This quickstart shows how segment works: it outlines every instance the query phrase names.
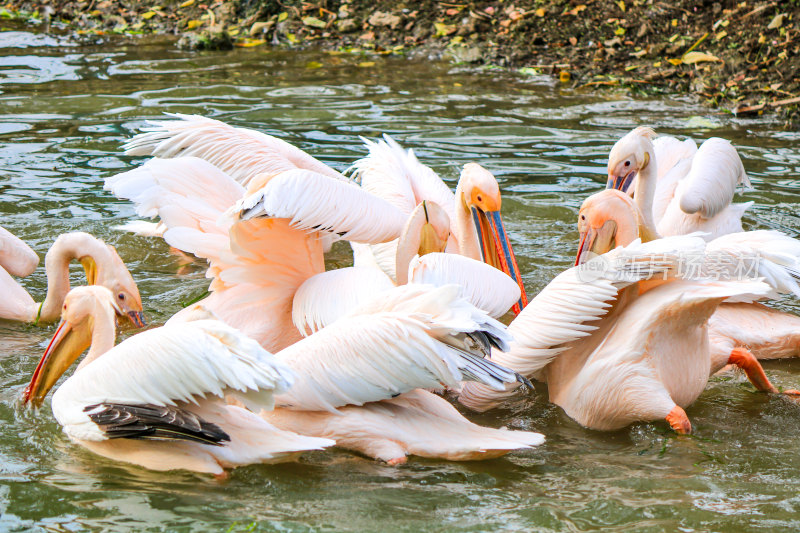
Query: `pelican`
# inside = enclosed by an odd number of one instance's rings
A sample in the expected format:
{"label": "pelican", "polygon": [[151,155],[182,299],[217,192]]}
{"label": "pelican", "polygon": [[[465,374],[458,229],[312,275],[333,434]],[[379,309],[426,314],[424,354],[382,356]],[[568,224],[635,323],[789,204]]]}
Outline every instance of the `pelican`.
{"label": "pelican", "polygon": [[661,137],[652,141],[655,133],[651,128],[639,127],[622,137],[611,149],[608,164],[608,187],[632,194],[643,216],[644,238],[651,239],[659,236],[681,235],[699,231],[708,233],[708,240],[729,233],[742,231],[741,218],[744,212],[753,203],[731,204],[737,185],[751,186],[737,151],[729,141],[719,138],[709,138],[698,148],[691,139],[681,142],[671,137]]}
{"label": "pelican", "polygon": [[[376,439],[392,437],[391,424],[407,429],[415,423],[421,435],[406,435],[411,452],[431,457],[486,458],[540,444],[544,438],[536,433],[480,428],[440,404],[445,401],[416,388],[474,379],[497,390],[519,376],[482,358],[490,345],[505,347],[508,339],[503,326],[457,297],[456,287],[401,287],[381,301],[352,313],[335,324],[272,356],[238,331],[209,317],[208,310],[195,308],[191,314],[175,315],[165,326],[131,337],[114,348],[114,298],[102,287],[78,287],[67,296],[64,317],[24,393],[23,401],[38,405],[62,373],[91,345],[85,360],[52,397],[53,414],[71,439],[103,456],[157,470],[184,469],[221,475],[224,469],[255,462],[278,462],[304,451],[334,444],[331,439],[303,437],[283,427],[302,424],[310,433],[326,433],[342,439],[341,445],[400,465],[406,453],[386,458]],[[272,425],[270,411],[275,401],[282,409]],[[309,423],[327,415],[337,420],[326,425]],[[414,404],[410,418],[395,405]],[[360,427],[355,417],[364,404]],[[377,400],[390,400],[388,407],[379,407]],[[439,412],[447,413],[440,425]]]}
{"label": "pelican", "polygon": [[[707,320],[724,300],[731,299],[744,303],[766,298],[773,294],[773,288],[759,278],[768,279],[780,289],[800,290],[789,274],[800,265],[796,260],[788,269],[767,259],[776,242],[748,247],[744,243],[708,245],[697,236],[676,236],[645,243],[636,240],[626,247],[618,247],[584,265],[573,267],[557,276],[508,327],[515,340],[507,353],[494,352],[491,359],[530,378],[537,378],[547,383],[550,401],[562,407],[569,416],[588,428],[603,430],[620,429],[635,421],[666,420],[677,433],[691,433],[691,423],[685,410],[703,391],[711,370],[711,352]],[[720,280],[678,277],[685,254],[693,254],[704,260],[716,253],[724,269]],[[460,402],[478,411],[488,409],[509,396],[475,384],[464,384]],[[759,279],[735,280],[735,261],[749,250],[747,267],[754,269]]]}
{"label": "pelican", "polygon": [[[384,135],[384,139],[376,143],[363,139],[369,151],[369,155],[353,164],[354,175],[365,189],[387,200],[405,213],[409,213],[424,200],[432,201],[444,208],[453,225],[447,251],[485,262],[507,273],[520,287],[520,300],[513,308],[516,314],[527,304],[527,297],[513,250],[508,240],[500,213],[502,201],[497,180],[489,171],[476,163],[467,163],[463,168],[454,194],[433,170],[419,162],[412,150],[404,151],[389,135]],[[374,260],[395,280],[398,273],[394,272],[395,243],[370,246]],[[355,264],[370,260],[364,257],[368,252],[355,246]]]}
{"label": "pelican", "polygon": [[[383,198],[407,216],[422,199],[432,200],[445,208],[451,221],[455,223],[452,243],[461,242],[456,250],[451,243],[451,250],[476,260],[482,260],[504,271],[516,281],[521,291],[520,301],[515,307],[516,313],[527,301],[519,270],[499,213],[501,202],[498,184],[492,175],[477,164],[465,165],[455,196],[433,171],[417,162],[412,152],[406,153],[386,136],[387,144],[366,142],[371,155],[353,165],[364,187],[369,191]],[[335,180],[347,180],[342,174],[285,141],[247,128],[237,128],[216,120],[200,116],[175,114],[171,116],[179,120],[151,122],[149,130],[136,136],[123,147],[128,155],[149,155],[162,158],[197,157],[211,163],[242,186],[250,188],[253,181],[267,179],[282,172],[301,169],[308,170]],[[385,262],[378,258],[380,265],[395,282],[396,245],[389,243],[385,245],[375,245],[373,250],[385,250]],[[146,225],[138,221],[122,227],[142,235],[162,235],[164,228],[156,225]],[[356,241],[354,248],[356,265],[362,267],[365,251]],[[391,189],[396,186],[404,187],[405,198],[401,201],[392,197]],[[197,196],[204,193],[191,188]]]}
{"label": "pelican", "polygon": [[[800,356],[800,317],[773,309],[758,303],[722,303],[709,320],[709,336],[711,340],[711,374],[716,373],[728,364],[739,366],[759,389],[771,392],[777,391],[754,360],[783,358]],[[640,236],[644,229],[639,209],[629,197],[616,190],[605,190],[586,199],[580,209],[578,222],[581,239],[576,265],[592,254],[602,254],[617,246],[626,246]],[[723,244],[738,240],[769,242],[775,240],[772,248],[792,257],[800,257],[800,243],[774,232],[755,231],[726,236],[719,241]]]}
{"label": "pelican", "polygon": [[253,463],[274,463],[293,459],[300,452],[319,449],[335,444],[331,440],[303,436],[275,428],[247,409],[224,403],[226,394],[253,409],[272,409],[273,395],[289,388],[293,374],[255,342],[234,329],[216,320],[204,319],[171,323],[130,337],[115,347],[115,312],[120,313],[115,297],[105,286],[76,287],[66,296],[62,320],[23,394],[24,403],[38,407],[59,378],[89,346],[89,351],[74,373],[54,393],[51,406],[54,416],[70,439],[99,455],[160,471],[183,469],[223,477],[226,469]]}
{"label": "pelican", "polygon": [[[71,232],[59,236],[45,255],[45,266],[47,278],[47,293],[43,302],[37,303],[4,269],[0,268],[0,285],[5,295],[0,301],[0,318],[35,323],[48,323],[58,320],[61,315],[63,301],[70,289],[69,274],[69,262],[75,258],[84,266],[88,284],[105,286],[114,293],[117,302],[116,309],[137,327],[144,327],[141,299],[135,282],[114,248],[89,234],[81,232]],[[31,258],[29,263],[36,267]]]}
{"label": "pelican", "polygon": [[446,212],[434,202],[423,200],[412,212],[396,244],[396,284],[378,265],[341,268],[311,277],[298,288],[292,312],[293,322],[303,335],[309,334],[331,323],[349,311],[398,285],[417,283],[439,286],[453,283],[459,287],[459,295],[494,318],[503,317],[520,298],[520,288],[514,280],[503,272],[484,263],[456,254],[443,253],[448,241],[450,226]]}

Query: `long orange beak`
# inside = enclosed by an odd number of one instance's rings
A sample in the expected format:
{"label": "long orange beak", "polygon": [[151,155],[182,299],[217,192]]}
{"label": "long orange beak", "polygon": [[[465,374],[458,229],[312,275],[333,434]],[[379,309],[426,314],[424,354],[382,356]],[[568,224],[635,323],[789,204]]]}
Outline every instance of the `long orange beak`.
{"label": "long orange beak", "polygon": [[130,311],[126,313],[126,314],[129,319],[134,326],[139,328],[145,327],[147,325],[144,317],[144,313],[141,311]]}
{"label": "long orange beak", "polygon": [[520,271],[512,248],[507,236],[501,216],[499,211],[492,211],[484,212],[473,206],[471,208],[484,262],[499,269],[509,275],[520,286],[521,296],[512,309],[518,315],[528,302]]}
{"label": "long orange beak", "polygon": [[617,225],[615,221],[611,220],[606,220],[600,228],[589,227],[582,233],[579,246],[576,257],[575,266],[585,263],[595,255],[601,255],[608,252],[616,247],[616,237]]}
{"label": "long orange beak", "polygon": [[31,380],[23,394],[23,404],[30,404],[35,407],[39,407],[48,393],[63,374],[91,344],[91,327],[85,327],[73,328],[67,321],[62,321],[51,340],[35,370]]}

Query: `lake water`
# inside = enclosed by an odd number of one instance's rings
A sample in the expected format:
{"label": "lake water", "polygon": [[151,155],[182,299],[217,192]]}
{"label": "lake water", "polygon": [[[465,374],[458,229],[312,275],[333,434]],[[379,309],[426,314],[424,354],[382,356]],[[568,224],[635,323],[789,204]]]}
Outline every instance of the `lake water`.
{"label": "lake water", "polygon": [[[254,48],[220,52],[185,52],[160,39],[107,40],[80,45],[69,36],[49,35],[6,23],[0,42],[0,224],[31,244],[42,257],[58,233],[85,230],[115,245],[139,284],[149,322],[161,323],[208,287],[201,263],[185,263],[162,242],[116,233],[110,226],[133,218],[132,206],[102,190],[103,179],[143,161],[120,154],[119,146],[149,120],[161,118],[163,112],[198,113],[279,136],[342,171],[366,152],[359,138],[389,133],[455,186],[461,164],[475,160],[496,174],[502,186],[504,216],[530,296],[575,260],[577,210],[584,197],[604,188],[606,154],[615,140],[636,125],[649,125],[664,133],[701,138],[718,135],[734,141],[756,189],[739,196],[757,203],[745,216],[747,228],[776,228],[795,236],[800,232],[800,133],[784,132],[772,117],[736,118],[714,112],[687,99],[601,95],[564,88],[552,79],[423,59]],[[54,421],[48,403],[36,414],[19,409],[17,400],[54,330],[0,321],[0,529],[17,531],[142,530],[201,531],[486,531],[493,530],[746,531],[797,530],[800,523],[800,403],[756,393],[742,377],[714,379],[699,400],[687,410],[696,433],[678,438],[662,423],[637,425],[608,434],[584,429],[547,401],[543,387],[518,409],[469,416],[478,423],[539,431],[548,438],[540,448],[485,462],[457,463],[415,459],[397,469],[337,449],[306,455],[299,463],[239,468],[223,484],[188,472],[156,473],[102,459],[69,442]],[[800,388],[800,360],[766,364],[767,373],[778,386]],[[44,265],[23,284],[39,300],[45,295]],[[342,266],[350,261],[345,247],[335,247],[330,263]],[[83,280],[79,267],[73,268],[74,282]]]}

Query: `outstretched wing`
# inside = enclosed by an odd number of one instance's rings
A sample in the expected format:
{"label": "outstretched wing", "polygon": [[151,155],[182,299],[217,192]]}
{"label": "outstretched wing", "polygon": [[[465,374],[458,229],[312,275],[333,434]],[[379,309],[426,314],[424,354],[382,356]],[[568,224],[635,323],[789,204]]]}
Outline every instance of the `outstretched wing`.
{"label": "outstretched wing", "polygon": [[280,139],[251,129],[234,127],[220,121],[196,115],[167,114],[179,120],[151,121],[151,127],[144,133],[137,135],[122,148],[130,155],[149,155],[164,158],[193,156],[206,160],[230,176],[243,186],[247,186],[252,178],[260,174],[272,176],[281,172],[298,168],[311,170],[335,179],[347,180],[341,174],[294,146]]}

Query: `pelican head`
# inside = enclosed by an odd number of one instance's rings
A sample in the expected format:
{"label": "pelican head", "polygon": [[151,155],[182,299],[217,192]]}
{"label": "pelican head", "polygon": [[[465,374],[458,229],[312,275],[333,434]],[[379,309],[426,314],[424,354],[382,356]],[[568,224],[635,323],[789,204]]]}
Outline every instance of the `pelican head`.
{"label": "pelican head", "polygon": [[600,255],[620,246],[625,246],[639,237],[639,225],[638,208],[630,197],[620,191],[612,189],[607,189],[591,196],[584,201],[579,211],[578,226],[580,237],[580,243],[576,258],[575,265],[580,265],[590,258],[589,252]]}
{"label": "pelican head", "polygon": [[638,127],[617,141],[610,151],[608,165],[608,177],[607,188],[619,190],[633,195],[633,189],[631,185],[638,174],[649,165],[653,149],[652,138],[656,135],[652,129],[645,127]]}
{"label": "pelican head", "polygon": [[63,374],[92,343],[92,336],[95,326],[95,322],[103,317],[112,318],[121,313],[114,296],[107,288],[99,285],[75,287],[68,293],[63,304],[61,321],[36,368],[31,381],[23,393],[23,403],[36,407],[40,406],[49,391]]}
{"label": "pelican head", "polygon": [[468,163],[463,167],[459,182],[461,193],[460,201],[472,215],[481,251],[483,261],[503,271],[515,280],[521,289],[521,298],[514,307],[515,313],[519,313],[527,303],[527,298],[516,259],[505,230],[500,213],[502,203],[499,186],[493,174],[481,166],[475,163]]}
{"label": "pelican head", "polygon": [[105,245],[109,248],[110,254],[101,260],[95,261],[92,257],[88,256],[80,259],[86,271],[87,279],[90,285],[100,285],[109,289],[113,294],[115,301],[115,309],[120,317],[127,317],[135,327],[143,327],[147,324],[144,319],[143,308],[138,288],[129,271],[113,246]]}

